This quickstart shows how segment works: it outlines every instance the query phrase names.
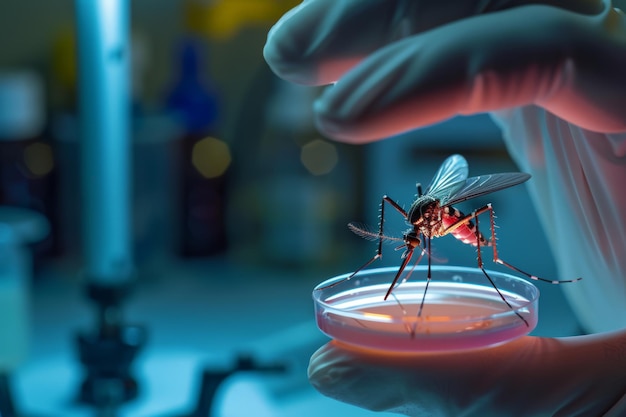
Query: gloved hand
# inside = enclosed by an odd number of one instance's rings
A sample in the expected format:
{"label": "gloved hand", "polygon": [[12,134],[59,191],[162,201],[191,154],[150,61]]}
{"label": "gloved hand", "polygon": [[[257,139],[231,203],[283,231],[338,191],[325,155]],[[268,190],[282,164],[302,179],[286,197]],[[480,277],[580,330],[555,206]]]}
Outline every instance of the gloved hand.
{"label": "gloved hand", "polygon": [[523,338],[508,345],[460,354],[403,356],[381,356],[356,353],[332,342],[316,353],[311,360],[311,382],[324,394],[368,408],[393,410],[410,415],[559,415],[599,415],[615,405],[611,415],[626,416],[626,378],[626,329],[626,312],[626,194],[622,183],[626,177],[626,17],[608,0],[450,0],[307,0],[286,15],[270,31],[264,53],[267,61],[279,76],[297,83],[320,85],[336,82],[315,103],[318,128],[333,139],[360,144],[444,120],[455,115],[490,111],[501,128],[510,153],[522,170],[533,174],[529,189],[551,244],[562,280],[582,275],[584,280],[563,288],[580,322],[590,332],[615,332],[568,339]]}
{"label": "gloved hand", "polygon": [[409,355],[377,355],[344,347],[332,342],[318,350],[311,359],[309,370],[309,381],[323,394],[360,407],[377,411],[389,411],[411,416],[489,417],[493,416],[520,417],[544,416],[573,417],[624,417],[626,413],[626,330],[618,332],[557,339],[526,337],[492,348],[464,352]]}
{"label": "gloved hand", "polygon": [[623,14],[612,7],[610,0],[473,0],[442,3],[434,0],[343,0],[308,0],[284,16],[270,31],[264,52],[267,62],[279,76],[295,82],[320,85],[338,81],[317,103],[318,124],[321,130],[338,139],[359,142],[376,139],[446,119],[454,115],[490,111],[531,104],[536,104],[565,120],[583,128],[606,133],[626,131],[626,86],[624,82],[626,25]]}

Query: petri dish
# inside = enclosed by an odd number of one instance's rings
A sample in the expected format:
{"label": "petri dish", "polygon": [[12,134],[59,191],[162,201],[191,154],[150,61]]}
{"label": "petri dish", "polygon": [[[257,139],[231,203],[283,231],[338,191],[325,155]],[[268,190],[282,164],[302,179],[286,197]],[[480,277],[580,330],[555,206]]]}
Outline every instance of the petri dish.
{"label": "petri dish", "polygon": [[413,270],[408,280],[397,285],[386,301],[384,297],[398,269],[394,267],[363,270],[347,281],[348,274],[337,276],[319,284],[313,291],[316,320],[319,330],[339,342],[362,348],[399,352],[428,352],[465,350],[498,345],[528,334],[537,325],[539,291],[531,282],[509,274],[487,270],[489,275],[510,306],[505,303],[480,269],[476,268],[445,266],[433,266],[430,283],[427,290],[421,314],[418,313],[426,285],[427,266],[419,266]]}

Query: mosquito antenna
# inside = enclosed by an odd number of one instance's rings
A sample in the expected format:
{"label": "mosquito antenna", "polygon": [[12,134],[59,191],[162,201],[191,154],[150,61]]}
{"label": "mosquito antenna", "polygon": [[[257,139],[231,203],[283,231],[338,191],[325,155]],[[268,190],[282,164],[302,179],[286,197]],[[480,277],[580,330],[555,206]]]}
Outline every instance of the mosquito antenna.
{"label": "mosquito antenna", "polygon": [[403,238],[382,235],[378,232],[373,231],[371,227],[367,225],[352,222],[348,224],[348,228],[354,233],[359,236],[365,239],[372,241],[377,241],[381,239],[385,242],[392,242],[403,241]]}

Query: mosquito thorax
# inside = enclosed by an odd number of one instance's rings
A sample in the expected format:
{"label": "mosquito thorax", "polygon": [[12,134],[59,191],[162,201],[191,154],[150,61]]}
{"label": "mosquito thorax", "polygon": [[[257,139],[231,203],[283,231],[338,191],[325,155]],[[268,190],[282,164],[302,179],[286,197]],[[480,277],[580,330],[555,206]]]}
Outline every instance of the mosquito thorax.
{"label": "mosquito thorax", "polygon": [[423,221],[425,216],[432,212],[434,208],[438,205],[438,201],[432,197],[427,195],[424,195],[419,197],[414,201],[409,210],[407,214],[407,220],[411,223],[409,224],[418,225]]}

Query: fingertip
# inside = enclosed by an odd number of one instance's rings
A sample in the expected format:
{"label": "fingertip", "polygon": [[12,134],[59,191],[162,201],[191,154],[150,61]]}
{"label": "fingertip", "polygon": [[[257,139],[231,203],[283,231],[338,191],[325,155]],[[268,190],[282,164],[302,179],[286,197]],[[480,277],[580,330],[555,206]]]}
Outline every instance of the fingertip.
{"label": "fingertip", "polygon": [[324,136],[337,142],[355,145],[367,144],[373,142],[386,139],[386,137],[379,135],[373,135],[371,131],[367,132],[364,132],[358,128],[352,129],[347,128],[340,123],[337,123],[331,120],[316,118],[315,121],[315,125],[318,131]]}
{"label": "fingertip", "polygon": [[[324,85],[334,82],[371,52],[383,45],[390,36],[386,31],[389,27],[394,27],[393,21],[389,21],[393,16],[393,2],[386,2],[359,0],[340,2],[333,0],[304,1],[288,12],[270,29],[263,51],[264,58],[270,67],[279,77],[292,82],[305,85]],[[356,31],[361,31],[360,36],[352,36]],[[367,31],[362,30],[367,24]],[[372,27],[371,22],[377,22]]]}
{"label": "fingertip", "polygon": [[317,129],[324,135],[337,141],[350,144],[365,144],[390,138],[418,128],[427,126],[443,120],[451,115],[442,116],[438,113],[433,115],[427,111],[422,110],[419,103],[415,105],[401,103],[401,104],[385,110],[380,110],[377,114],[363,115],[357,117],[343,116],[340,111],[327,110],[323,102],[315,102],[314,107],[314,122]]}
{"label": "fingertip", "polygon": [[307,371],[309,381],[313,387],[323,394],[328,395],[333,391],[335,387],[346,373],[346,362],[341,360],[341,352],[334,348],[334,343],[330,342],[316,351],[311,357]]}
{"label": "fingertip", "polygon": [[310,55],[308,46],[311,41],[310,37],[314,34],[315,19],[311,19],[317,14],[306,9],[311,7],[311,3],[305,1],[287,12],[280,18],[268,32],[267,39],[263,49],[264,59],[275,74],[288,81],[305,85],[314,85],[313,63]]}
{"label": "fingertip", "polygon": [[285,30],[275,26],[268,34],[268,38],[263,49],[263,55],[266,62],[272,71],[281,78],[294,83],[306,85],[313,85],[312,79],[314,78],[310,69],[302,55],[302,49],[294,37],[283,34]]}
{"label": "fingertip", "polygon": [[318,131],[327,137],[340,142],[351,144],[363,144],[385,138],[384,132],[378,132],[373,129],[369,129],[362,123],[356,123],[349,119],[341,117],[340,112],[329,108],[327,101],[323,99],[318,99],[313,103],[314,117],[314,124]]}
{"label": "fingertip", "polygon": [[318,371],[320,370],[320,364],[324,363],[321,358],[325,349],[326,345],[320,348],[315,352],[313,354],[310,359],[309,364],[307,371],[308,376],[310,380],[316,379]]}

